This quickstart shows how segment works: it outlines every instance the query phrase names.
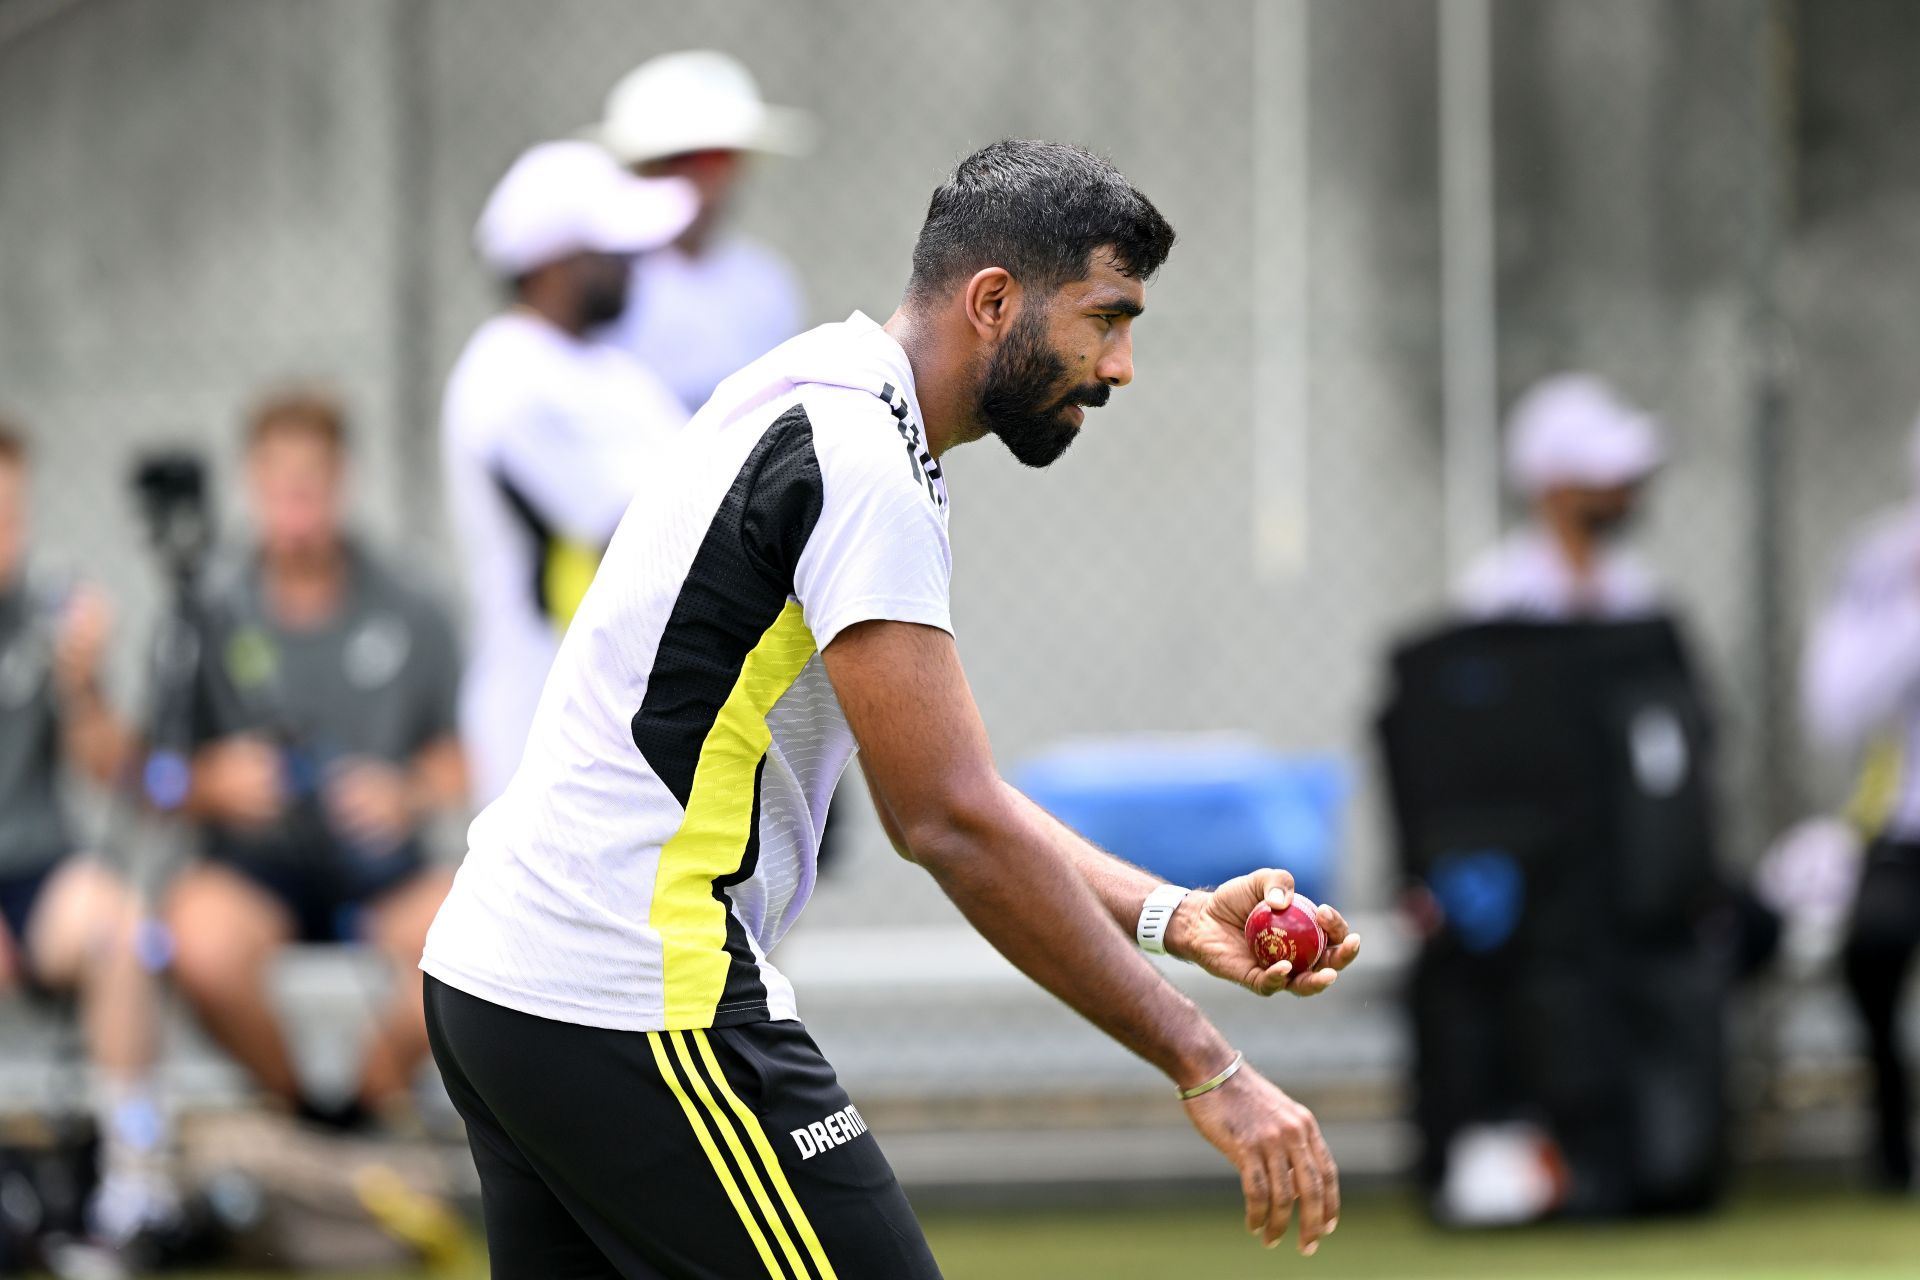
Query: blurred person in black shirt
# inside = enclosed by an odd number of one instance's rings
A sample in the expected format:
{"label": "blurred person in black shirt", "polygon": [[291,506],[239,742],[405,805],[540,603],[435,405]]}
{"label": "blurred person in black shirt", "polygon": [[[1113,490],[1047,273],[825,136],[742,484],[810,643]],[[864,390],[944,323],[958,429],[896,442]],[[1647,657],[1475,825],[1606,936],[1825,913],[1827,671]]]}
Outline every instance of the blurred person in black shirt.
{"label": "blurred person in black shirt", "polygon": [[[454,726],[459,667],[452,629],[436,602],[352,537],[345,528],[347,445],[341,410],[328,396],[297,393],[270,398],[254,412],[246,432],[245,481],[257,528],[253,547],[209,572],[201,604],[187,812],[204,823],[204,859],[181,876],[167,896],[166,917],[175,939],[175,977],[207,1029],[267,1090],[310,1120],[354,1128],[404,1103],[414,1072],[427,1051],[417,965],[425,934],[452,876],[428,861],[421,836],[428,819],[464,806],[467,774]],[[272,957],[288,943],[365,940],[390,963],[395,990],[365,1059],[357,1095],[326,1104],[303,1093],[267,995],[266,978]]]}
{"label": "blurred person in black shirt", "polygon": [[141,906],[123,877],[100,861],[79,853],[60,788],[62,769],[70,766],[106,785],[119,779],[131,754],[131,736],[103,697],[99,671],[110,628],[106,601],[89,587],[62,590],[30,573],[27,564],[28,452],[22,433],[0,422],[0,980],[38,992],[76,991],[92,1068],[102,1153],[102,1179],[89,1207],[90,1228],[104,1243],[124,1244],[144,1228],[170,1221],[178,1207],[166,1170],[167,1123],[150,1078],[155,1050],[153,980],[138,947]]}

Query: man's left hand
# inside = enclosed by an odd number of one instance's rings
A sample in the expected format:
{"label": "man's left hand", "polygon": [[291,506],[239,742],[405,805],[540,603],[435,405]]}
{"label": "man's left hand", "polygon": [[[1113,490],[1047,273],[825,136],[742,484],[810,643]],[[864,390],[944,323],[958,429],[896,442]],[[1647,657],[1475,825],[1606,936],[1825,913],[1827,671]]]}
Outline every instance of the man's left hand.
{"label": "man's left hand", "polygon": [[1328,989],[1359,954],[1360,940],[1337,910],[1326,904],[1319,904],[1316,916],[1328,942],[1312,969],[1296,973],[1287,961],[1265,967],[1255,956],[1245,936],[1245,923],[1263,899],[1278,912],[1292,903],[1294,878],[1284,870],[1264,869],[1227,881],[1213,891],[1196,890],[1182,900],[1168,929],[1168,952],[1265,997],[1285,990],[1297,996],[1314,996]]}

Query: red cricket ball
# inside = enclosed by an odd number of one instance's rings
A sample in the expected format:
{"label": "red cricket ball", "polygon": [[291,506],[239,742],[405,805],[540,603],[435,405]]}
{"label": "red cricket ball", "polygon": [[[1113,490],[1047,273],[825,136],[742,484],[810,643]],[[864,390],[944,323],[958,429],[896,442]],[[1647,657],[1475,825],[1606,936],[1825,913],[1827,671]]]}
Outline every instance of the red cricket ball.
{"label": "red cricket ball", "polygon": [[1296,893],[1285,911],[1276,911],[1264,901],[1257,905],[1246,922],[1245,934],[1256,958],[1261,964],[1269,967],[1282,961],[1290,961],[1294,973],[1304,973],[1312,968],[1326,947],[1326,937],[1317,920],[1315,904]]}

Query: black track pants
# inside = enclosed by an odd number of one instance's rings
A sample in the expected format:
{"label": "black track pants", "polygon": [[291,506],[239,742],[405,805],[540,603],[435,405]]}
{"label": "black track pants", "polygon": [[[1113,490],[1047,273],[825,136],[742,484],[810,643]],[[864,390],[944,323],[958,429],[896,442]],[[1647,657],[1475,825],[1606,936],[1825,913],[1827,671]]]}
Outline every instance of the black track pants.
{"label": "black track pants", "polygon": [[890,1165],[802,1024],[789,1021],[674,1032],[630,1032],[585,1027],[511,1011],[426,978],[426,1011],[432,1050],[464,1123],[481,1179],[492,1275],[503,1280],[938,1280],[939,1270]]}

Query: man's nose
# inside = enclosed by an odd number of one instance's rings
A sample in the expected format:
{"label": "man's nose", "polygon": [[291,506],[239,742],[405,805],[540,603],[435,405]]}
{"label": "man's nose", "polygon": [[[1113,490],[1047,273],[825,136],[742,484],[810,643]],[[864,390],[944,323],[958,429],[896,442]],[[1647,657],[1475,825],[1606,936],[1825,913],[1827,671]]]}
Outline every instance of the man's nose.
{"label": "man's nose", "polygon": [[1114,387],[1124,387],[1130,384],[1133,378],[1133,367],[1130,335],[1122,334],[1112,342],[1096,366],[1096,375],[1102,382]]}

